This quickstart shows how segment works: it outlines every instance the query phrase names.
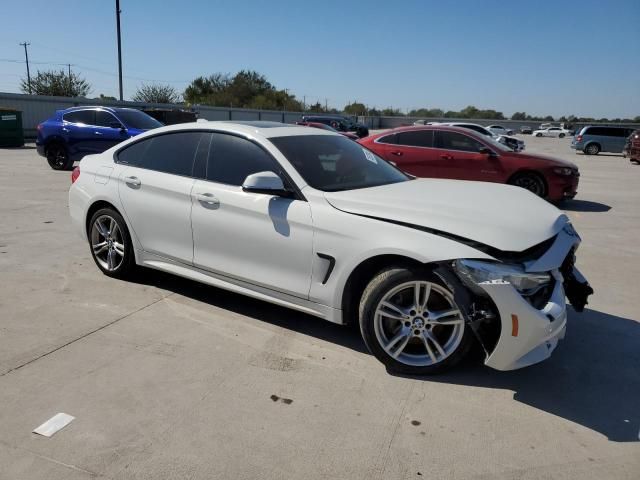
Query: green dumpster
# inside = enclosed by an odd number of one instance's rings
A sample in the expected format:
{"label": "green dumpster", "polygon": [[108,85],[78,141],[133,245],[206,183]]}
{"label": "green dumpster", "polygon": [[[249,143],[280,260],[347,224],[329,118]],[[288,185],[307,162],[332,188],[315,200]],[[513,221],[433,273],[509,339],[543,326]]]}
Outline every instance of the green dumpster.
{"label": "green dumpster", "polygon": [[22,112],[14,109],[4,107],[0,107],[0,147],[20,147],[24,145],[24,138],[22,122]]}

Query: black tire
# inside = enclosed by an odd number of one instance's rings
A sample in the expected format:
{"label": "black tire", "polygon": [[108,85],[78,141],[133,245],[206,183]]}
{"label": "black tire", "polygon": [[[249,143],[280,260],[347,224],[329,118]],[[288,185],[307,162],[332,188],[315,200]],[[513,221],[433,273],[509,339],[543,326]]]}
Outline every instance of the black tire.
{"label": "black tire", "polygon": [[[124,220],[122,216],[113,208],[103,208],[96,211],[92,216],[88,225],[87,232],[91,254],[94,261],[103,274],[112,277],[122,279],[128,278],[133,274],[136,267],[135,258],[131,238]],[[110,268],[108,260],[98,257],[105,251],[97,252],[93,245],[101,239],[106,243],[110,252],[112,246],[117,256],[121,256],[121,262],[111,264],[116,268]],[[94,233],[94,226],[100,218],[103,227],[108,225],[107,219],[112,219],[117,226],[117,230],[109,228],[108,237],[100,233],[100,229],[96,226],[96,230]],[[114,246],[119,244],[123,245],[120,250]],[[118,250],[122,251],[124,255],[119,255]],[[108,258],[109,252],[107,252],[106,258]]]}
{"label": "black tire", "polygon": [[[408,329],[408,342],[397,359],[391,356],[384,348],[376,332],[385,316],[379,316],[377,312],[380,304],[384,298],[406,284],[418,281],[427,283],[449,293],[451,299],[447,300],[447,305],[452,305],[454,309],[459,307],[452,300],[453,293],[437,276],[426,270],[417,270],[398,267],[389,267],[376,275],[370,282],[364,291],[359,306],[359,323],[362,336],[369,351],[391,371],[411,375],[427,375],[438,374],[458,364],[468,353],[473,343],[473,335],[460,313],[458,325],[423,326],[419,328],[429,329],[429,335],[436,336],[439,342],[448,335],[447,329],[451,329],[449,341],[456,335],[456,341],[451,342],[450,351],[445,350],[446,355],[440,355],[434,344],[427,341],[417,334],[413,334],[414,325],[406,325],[414,320],[420,321],[423,316],[428,319],[428,313],[421,316],[416,312],[417,317],[413,320],[406,319],[399,322],[391,318],[386,319],[391,322],[397,322],[396,327]],[[428,300],[425,311],[429,311],[429,305],[437,307],[446,297],[440,294],[436,291],[440,298],[434,295],[432,300]],[[432,364],[412,365],[402,360],[406,356],[410,362],[412,356],[417,359],[421,358]],[[430,345],[435,357],[428,355],[425,345]],[[397,330],[388,332],[389,336],[399,334]],[[404,353],[407,348],[408,356]],[[403,295],[402,291],[398,295]]]}
{"label": "black tire", "polygon": [[542,137],[542,134],[540,133],[538,133],[534,136],[538,137]]}
{"label": "black tire", "polygon": [[565,136],[565,134],[564,133],[560,133],[559,136],[559,138],[564,138]]}
{"label": "black tire", "polygon": [[585,155],[597,155],[600,151],[601,149],[599,144],[595,143],[588,143],[590,144],[586,145],[583,151]]}
{"label": "black tire", "polygon": [[536,173],[532,172],[523,172],[515,175],[508,181],[509,184],[523,188],[530,191],[543,199],[547,194],[547,186],[543,177]]}
{"label": "black tire", "polygon": [[47,146],[46,151],[46,155],[47,161],[50,167],[55,170],[68,170],[72,169],[73,165],[73,160],[70,159],[66,148],[62,143],[54,142]]}

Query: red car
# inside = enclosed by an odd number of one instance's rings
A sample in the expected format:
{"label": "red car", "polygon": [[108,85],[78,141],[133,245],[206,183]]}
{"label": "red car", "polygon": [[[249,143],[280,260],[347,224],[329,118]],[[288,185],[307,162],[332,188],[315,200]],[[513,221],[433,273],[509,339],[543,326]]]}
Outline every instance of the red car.
{"label": "red car", "polygon": [[551,157],[521,152],[515,152],[506,146],[474,131],[458,127],[432,125],[421,127],[402,127],[360,139],[360,143],[408,173],[418,177],[446,178],[507,183],[525,188],[538,195],[551,201],[557,201],[575,197],[579,179],[579,169],[574,163]]}
{"label": "red car", "polygon": [[338,133],[350,139],[357,141],[361,137],[352,132],[345,132],[339,131],[332,127],[323,123],[299,121],[295,123],[298,125],[307,126],[326,130]]}

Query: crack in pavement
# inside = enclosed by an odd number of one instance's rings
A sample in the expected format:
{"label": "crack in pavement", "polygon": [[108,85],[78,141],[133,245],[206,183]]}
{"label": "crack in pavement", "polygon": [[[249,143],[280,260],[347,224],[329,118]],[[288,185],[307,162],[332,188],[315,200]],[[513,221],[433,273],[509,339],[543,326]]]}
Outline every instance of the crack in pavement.
{"label": "crack in pavement", "polygon": [[70,345],[108,327],[141,311],[158,303],[175,294],[174,292],[164,296],[159,299],[152,302],[126,314],[110,322],[103,325],[51,350],[6,371],[0,374],[0,377],[4,377],[10,373],[18,370],[33,363]]}

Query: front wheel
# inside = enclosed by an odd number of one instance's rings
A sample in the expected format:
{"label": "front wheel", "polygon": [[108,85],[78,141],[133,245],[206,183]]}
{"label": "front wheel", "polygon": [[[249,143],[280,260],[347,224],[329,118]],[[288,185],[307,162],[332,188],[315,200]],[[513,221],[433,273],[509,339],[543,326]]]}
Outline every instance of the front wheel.
{"label": "front wheel", "polygon": [[540,133],[538,133],[534,136],[538,137],[542,137],[542,134]]}
{"label": "front wheel", "polygon": [[565,134],[564,133],[560,133],[559,136],[559,138],[564,138],[565,136]]}
{"label": "front wheel", "polygon": [[370,352],[390,370],[411,375],[425,375],[439,373],[454,366],[469,352],[472,342],[472,337],[460,309],[455,303],[453,293],[434,275],[429,272],[393,267],[382,271],[372,279],[362,295],[359,310],[360,329],[364,340]]}
{"label": "front wheel", "polygon": [[546,185],[543,179],[538,175],[534,173],[530,172],[525,172],[516,175],[507,182],[512,185],[520,187],[526,189],[540,197],[546,197]]}

